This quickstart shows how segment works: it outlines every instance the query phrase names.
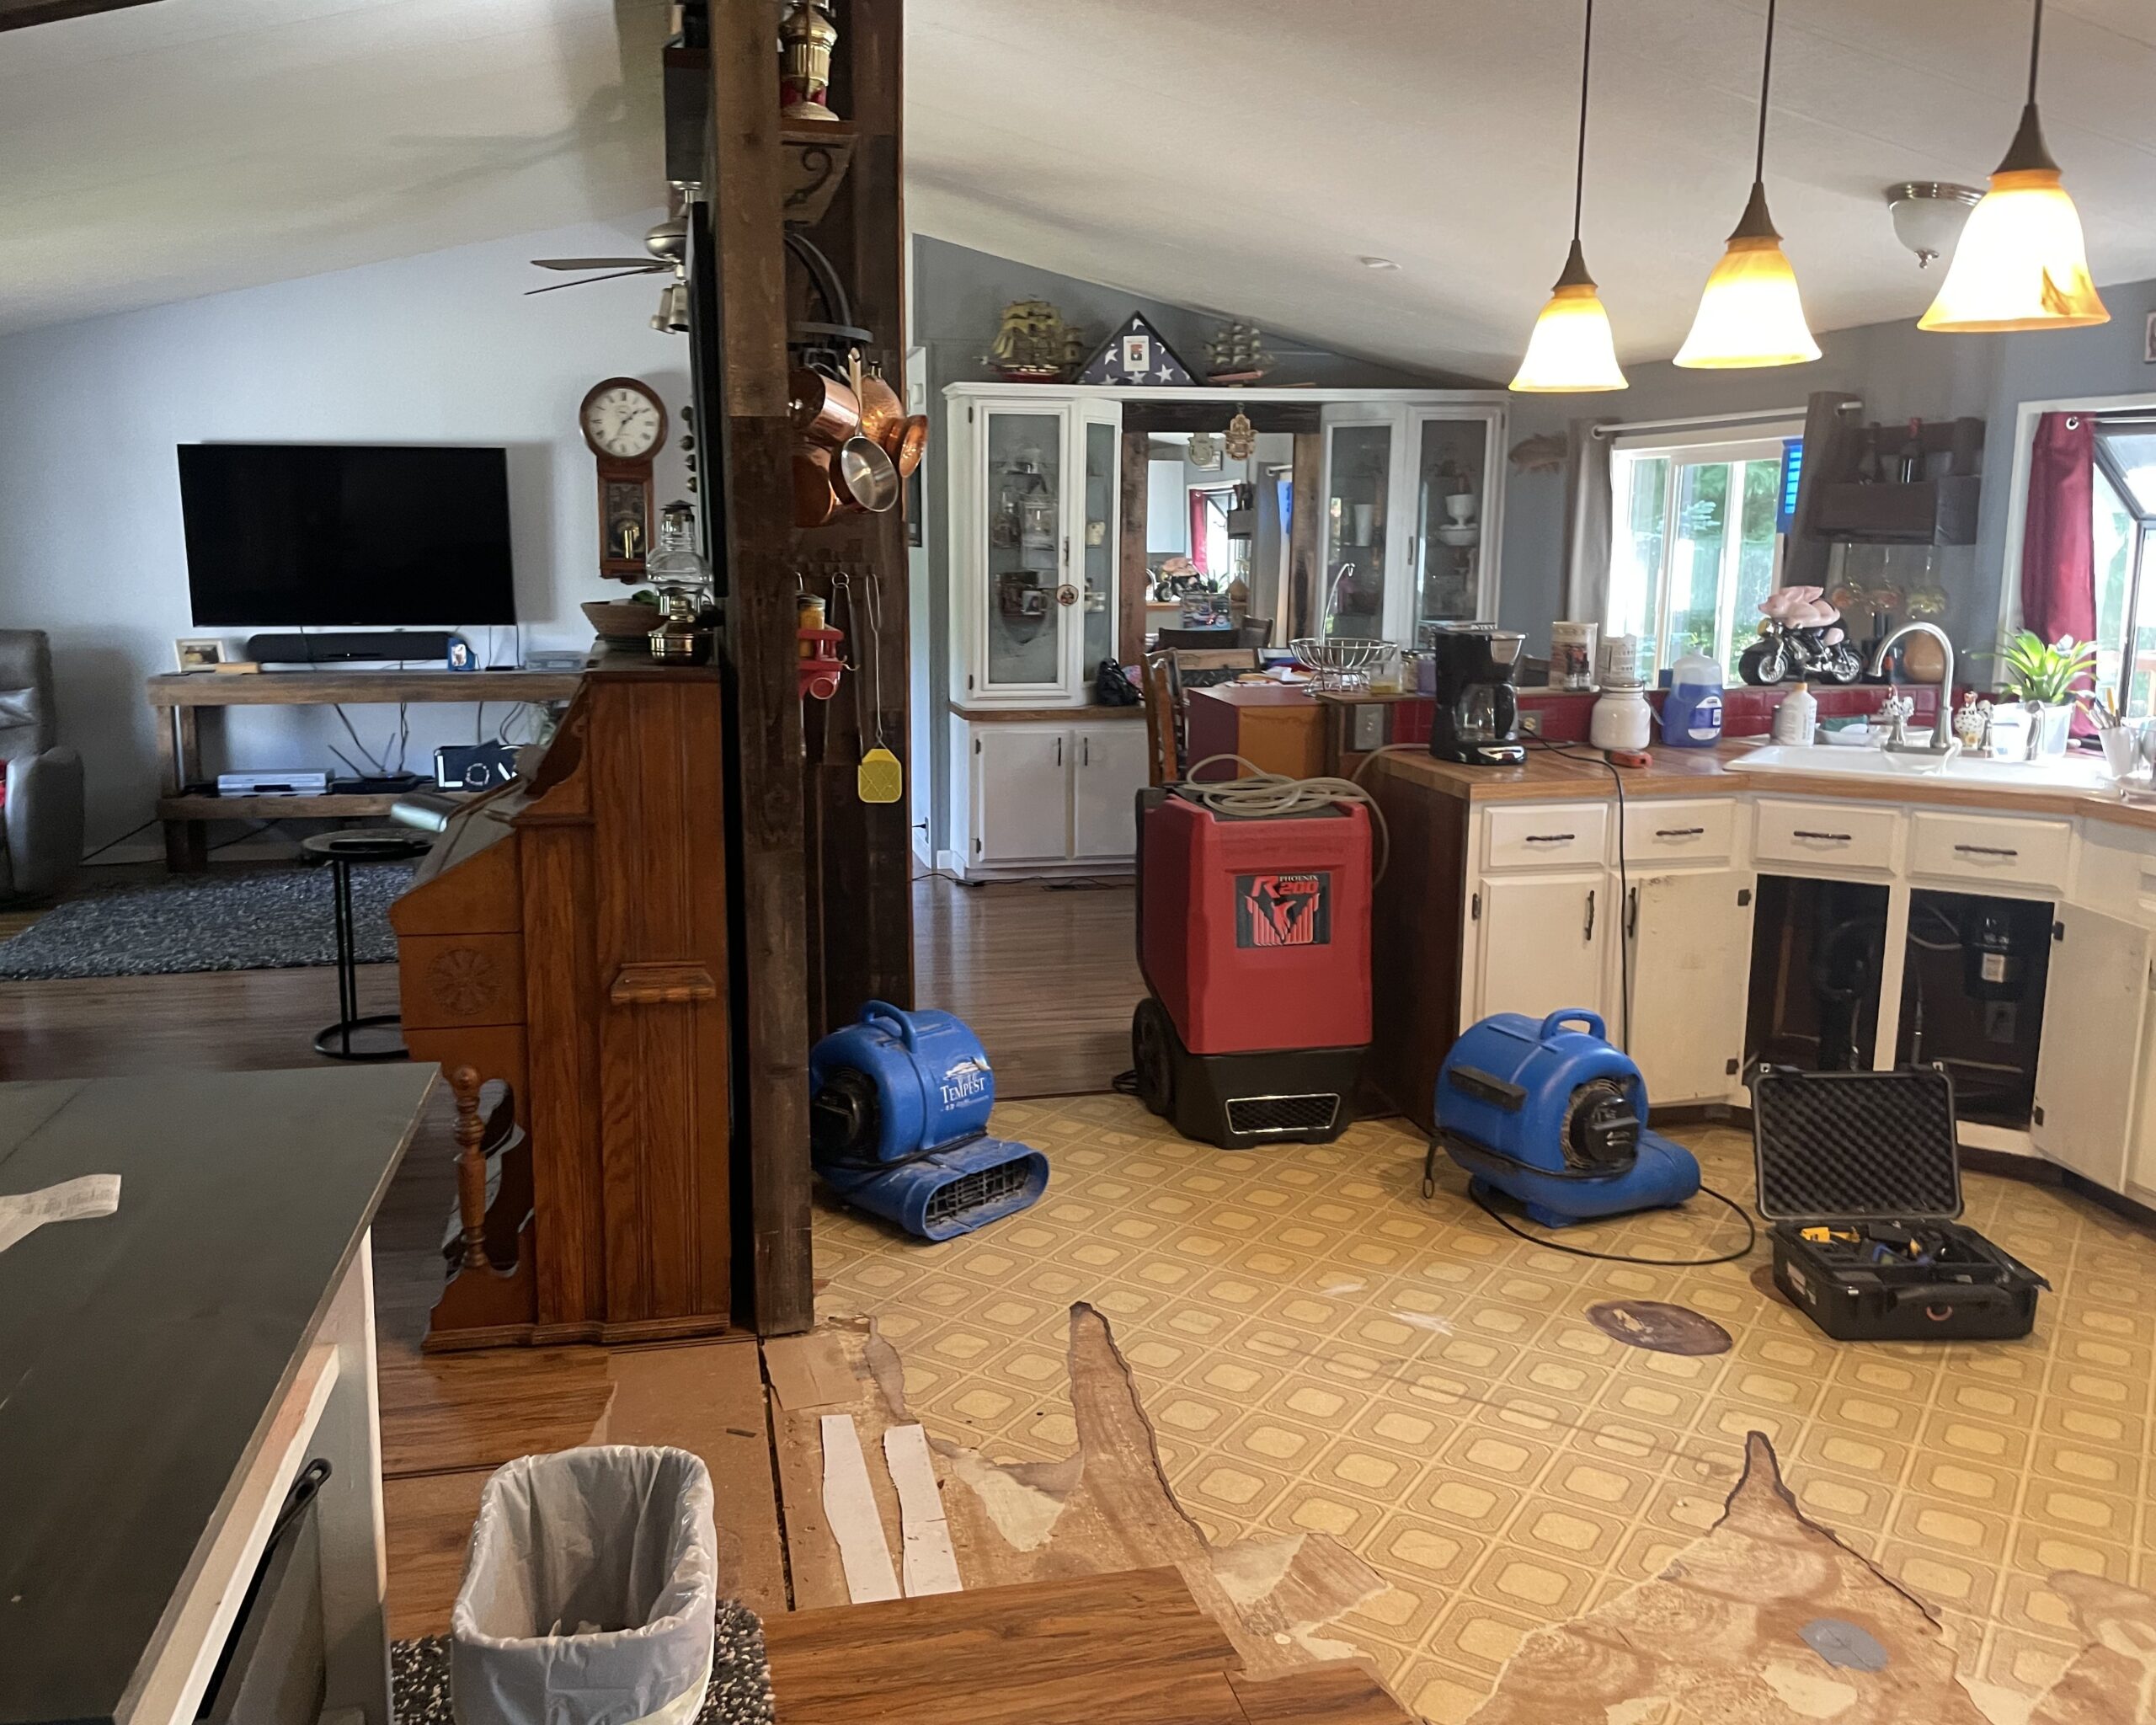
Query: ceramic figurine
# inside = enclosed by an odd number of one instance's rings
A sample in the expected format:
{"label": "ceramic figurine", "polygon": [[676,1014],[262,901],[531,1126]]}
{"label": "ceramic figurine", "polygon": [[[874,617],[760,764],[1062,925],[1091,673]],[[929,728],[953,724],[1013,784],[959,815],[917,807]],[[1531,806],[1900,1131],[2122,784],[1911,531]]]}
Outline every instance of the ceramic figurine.
{"label": "ceramic figurine", "polygon": [[1972,754],[1981,753],[1984,746],[1989,720],[1988,704],[1980,704],[1975,690],[1965,691],[1961,707],[1955,714],[1953,729],[1964,750]]}

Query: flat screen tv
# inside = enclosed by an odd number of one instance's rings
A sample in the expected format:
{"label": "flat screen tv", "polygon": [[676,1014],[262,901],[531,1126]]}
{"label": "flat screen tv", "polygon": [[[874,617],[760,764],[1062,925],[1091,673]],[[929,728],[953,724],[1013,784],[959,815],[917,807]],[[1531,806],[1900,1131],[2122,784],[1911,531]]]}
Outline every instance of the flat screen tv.
{"label": "flat screen tv", "polygon": [[177,448],[193,617],[195,627],[400,627],[508,624],[515,622],[504,449],[499,447],[192,444]]}

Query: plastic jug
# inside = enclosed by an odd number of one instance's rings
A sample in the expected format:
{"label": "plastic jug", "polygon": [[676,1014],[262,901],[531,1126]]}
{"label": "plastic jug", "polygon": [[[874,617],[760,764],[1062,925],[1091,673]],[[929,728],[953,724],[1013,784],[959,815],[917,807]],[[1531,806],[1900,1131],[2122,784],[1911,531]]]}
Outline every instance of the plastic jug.
{"label": "plastic jug", "polygon": [[1672,669],[1671,686],[1662,707],[1661,723],[1664,745],[1684,747],[1711,747],[1720,740],[1723,724],[1721,668],[1716,660],[1694,651],[1680,657]]}

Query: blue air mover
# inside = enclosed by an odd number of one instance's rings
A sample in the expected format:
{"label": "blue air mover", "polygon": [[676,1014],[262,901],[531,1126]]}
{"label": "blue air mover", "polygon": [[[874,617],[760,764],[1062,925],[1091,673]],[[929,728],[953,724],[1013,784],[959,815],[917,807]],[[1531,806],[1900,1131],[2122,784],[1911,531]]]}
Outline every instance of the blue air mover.
{"label": "blue air mover", "polygon": [[1455,1041],[1438,1073],[1434,1108],[1437,1130],[1425,1167],[1428,1189],[1439,1144],[1471,1175],[1478,1195],[1495,1188],[1521,1203],[1530,1220],[1548,1227],[1682,1204],[1700,1190],[1700,1169],[1690,1151],[1646,1128],[1648,1103],[1642,1074],[1630,1057],[1604,1039],[1603,1018],[1585,1010],[1566,1008],[1538,1019],[1518,1013],[1498,1013],[1472,1026]]}
{"label": "blue air mover", "polygon": [[866,1003],[857,1023],[823,1038],[810,1055],[812,1162],[816,1171],[844,1199],[933,1242],[967,1232],[1033,1204],[1045,1190],[1049,1172],[1046,1156],[1027,1146],[987,1135],[994,1099],[993,1076],[985,1052],[970,1028],[952,1013],[931,1010],[906,1012],[881,1001]]}

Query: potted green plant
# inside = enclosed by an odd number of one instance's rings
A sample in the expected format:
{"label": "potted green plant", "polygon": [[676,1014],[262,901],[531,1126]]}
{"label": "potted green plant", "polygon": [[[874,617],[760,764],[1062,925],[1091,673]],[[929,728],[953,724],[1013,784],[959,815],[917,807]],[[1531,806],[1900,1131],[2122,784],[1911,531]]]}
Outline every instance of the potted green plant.
{"label": "potted green plant", "polygon": [[2004,692],[2033,708],[2035,745],[2031,752],[2038,758],[2058,758],[2065,754],[2070,737],[2073,714],[2079,702],[2078,681],[2093,671],[2096,658],[2095,645],[2063,635],[2049,644],[2031,631],[2023,630],[2010,642],[2001,657],[2005,674]]}

